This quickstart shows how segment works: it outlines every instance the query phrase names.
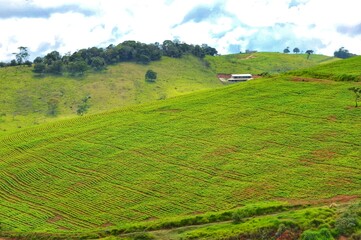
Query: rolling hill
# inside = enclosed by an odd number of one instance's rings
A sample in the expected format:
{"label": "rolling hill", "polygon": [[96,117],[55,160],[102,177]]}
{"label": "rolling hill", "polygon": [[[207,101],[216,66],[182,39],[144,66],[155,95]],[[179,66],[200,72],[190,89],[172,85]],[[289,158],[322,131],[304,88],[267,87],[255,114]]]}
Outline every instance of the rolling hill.
{"label": "rolling hill", "polygon": [[206,59],[209,63],[211,68],[218,73],[244,73],[259,74],[267,72],[272,74],[275,73],[280,73],[292,70],[306,68],[326,63],[335,62],[339,61],[340,59],[332,57],[321,55],[311,55],[308,60],[307,54],[286,54],[274,52],[258,52],[254,53],[232,54],[226,55],[213,57],[207,56]]}
{"label": "rolling hill", "polygon": [[[1,104],[0,115],[0,135],[5,134],[14,130],[66,117],[75,117],[78,106],[86,96],[90,96],[88,113],[96,113],[119,107],[163,99],[203,89],[222,87],[215,74],[198,59],[192,56],[185,56],[181,59],[177,59],[165,57],[160,61],[153,62],[148,65],[144,65],[132,63],[123,63],[111,66],[106,71],[99,73],[88,72],[83,78],[74,78],[58,76],[48,76],[40,78],[35,76],[28,67],[16,67],[0,68],[0,100]],[[154,83],[145,82],[145,74],[148,69],[152,69],[158,73],[158,80]]]}
{"label": "rolling hill", "polygon": [[[109,66],[108,70],[100,73],[88,72],[84,77],[74,78],[63,76],[56,76],[36,77],[28,67],[16,67],[0,68],[0,136],[26,127],[60,119],[75,117],[76,113],[84,98],[90,97],[88,113],[97,113],[120,107],[164,99],[196,91],[222,87],[222,83],[216,78],[217,73],[236,73],[249,72],[256,74],[263,72],[273,73],[288,70],[317,65],[324,62],[336,60],[327,56],[313,55],[308,61],[305,55],[292,55],[276,53],[255,53],[251,55],[238,54],[212,57],[208,56],[204,61],[189,55],[179,59],[164,57],[160,60],[147,65],[131,63],[125,63]],[[156,71],[159,79],[154,83],[148,83],[144,81],[144,74],[149,69]]]}
{"label": "rolling hill", "polygon": [[305,69],[301,69],[289,72],[290,75],[305,76],[315,78],[330,79],[338,81],[361,81],[361,73],[360,66],[361,56],[357,56],[355,57],[349,58],[342,61],[329,63],[324,65],[315,66]]}
{"label": "rolling hill", "polygon": [[[2,234],[9,236],[25,234],[40,236],[74,236],[80,234],[90,237],[154,229],[168,229],[174,226],[185,226],[200,222],[211,223],[221,219],[225,221],[238,209],[246,209],[242,216],[244,223],[237,225],[227,222],[198,229],[187,229],[188,233],[176,232],[177,236],[166,235],[163,239],[178,239],[180,233],[183,239],[206,238],[229,238],[245,231],[253,231],[258,226],[269,227],[271,232],[281,223],[288,227],[297,226],[300,232],[310,228],[335,227],[336,210],[326,208],[297,209],[297,204],[331,203],[340,199],[354,199],[361,196],[360,141],[360,110],[353,107],[355,97],[346,89],[359,83],[301,78],[284,75],[280,75],[272,78],[265,78],[215,89],[202,91],[168,99],[75,118],[47,123],[0,136],[0,219]],[[281,211],[281,215],[259,216],[266,209],[270,213]],[[255,203],[261,204],[253,213],[247,208]]]}

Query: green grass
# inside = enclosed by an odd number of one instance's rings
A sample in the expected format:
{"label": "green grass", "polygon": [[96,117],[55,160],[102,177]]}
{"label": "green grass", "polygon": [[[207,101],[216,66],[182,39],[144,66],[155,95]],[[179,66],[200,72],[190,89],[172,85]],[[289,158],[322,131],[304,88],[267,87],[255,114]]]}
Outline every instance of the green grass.
{"label": "green grass", "polygon": [[[180,59],[176,59],[165,57],[160,61],[153,62],[148,65],[144,65],[132,63],[123,63],[108,67],[108,70],[100,73],[88,72],[84,77],[74,78],[63,76],[57,76],[35,77],[30,68],[26,67],[16,67],[0,68],[0,101],[1,105],[0,114],[0,136],[24,128],[74,116],[84,97],[90,96],[88,114],[106,111],[120,107],[134,105],[151,101],[162,100],[200,90],[218,88],[222,86],[221,82],[217,79],[216,74],[223,72],[227,73],[248,72],[255,74],[263,72],[280,72],[297,69],[335,60],[334,58],[318,55],[312,55],[309,61],[304,54],[256,53],[251,55],[245,54],[237,54],[213,57],[207,56],[204,62],[192,56],[185,56]],[[144,77],[148,68],[158,72],[158,80],[154,83],[145,82]],[[50,103],[56,106],[56,113],[50,114]]]}
{"label": "green grass", "polygon": [[273,73],[278,73],[303,68],[305,68],[329,62],[337,61],[339,59],[322,55],[311,55],[309,59],[307,59],[307,54],[289,54],[266,52],[259,52],[261,53],[243,54],[233,54],[221,56],[213,57],[206,56],[206,60],[210,63],[211,68],[217,73],[244,73],[259,74],[264,72]]}
{"label": "green grass", "polygon": [[[158,100],[176,96],[204,89],[217,88],[222,86],[213,71],[205,66],[203,62],[192,56],[185,56],[181,59],[176,59],[164,57],[159,61],[146,65],[131,63],[123,63],[113,66],[109,66],[107,71],[100,73],[88,73],[82,78],[73,78],[62,76],[35,77],[30,68],[26,67],[16,67],[0,68],[0,135],[22,128],[76,115],[77,108],[83,98],[91,95],[89,113],[95,113],[110,110],[114,108]],[[158,80],[154,83],[145,82],[145,74],[148,69],[152,69],[158,73]],[[55,101],[58,108],[55,116],[49,115],[49,103]]]}
{"label": "green grass", "polygon": [[338,81],[361,81],[361,71],[360,66],[361,56],[357,56],[351,58],[340,61],[324,64],[325,65],[316,66],[306,69],[302,69],[297,71],[293,71],[288,74],[309,77],[315,78],[326,79],[330,79]]}
{"label": "green grass", "polygon": [[3,229],[16,232],[46,232],[50,233],[73,232],[85,233],[95,229],[131,224],[160,219],[233,209],[252,202],[283,200],[321,201],[340,195],[360,196],[360,126],[361,111],[352,107],[354,98],[347,88],[358,83],[332,82],[298,82],[286,77],[250,81],[244,84],[237,84],[221,89],[205,91],[148,104],[45,124],[0,137],[0,221]]}

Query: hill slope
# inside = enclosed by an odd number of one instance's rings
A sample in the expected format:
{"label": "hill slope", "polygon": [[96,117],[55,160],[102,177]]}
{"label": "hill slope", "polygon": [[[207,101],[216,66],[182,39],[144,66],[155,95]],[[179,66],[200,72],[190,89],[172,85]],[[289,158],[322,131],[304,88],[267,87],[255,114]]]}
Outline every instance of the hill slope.
{"label": "hill slope", "polygon": [[361,71],[360,67],[361,63],[361,56],[357,56],[351,58],[345,59],[341,61],[333,62],[318,66],[314,66],[309,68],[290,72],[289,74],[293,75],[311,77],[315,78],[330,79],[338,81],[361,81]]}
{"label": "hill slope", "polygon": [[[50,76],[42,78],[34,77],[31,68],[23,67],[0,68],[0,135],[17,128],[40,124],[60,117],[71,116],[76,116],[77,108],[85,97],[90,96],[89,105],[89,113],[94,113],[104,111],[123,106],[132,105],[171,97],[203,89],[216,88],[222,86],[212,70],[204,66],[203,62],[192,56],[185,56],[180,59],[164,57],[161,61],[153,62],[149,65],[143,65],[132,63],[123,63],[113,66],[109,66],[107,71],[100,73],[88,73],[84,78],[74,78]],[[156,71],[159,77],[155,83],[148,83],[143,79],[148,68]]]}
{"label": "hill slope", "polygon": [[207,56],[206,59],[210,64],[211,68],[217,73],[244,73],[259,74],[265,72],[274,73],[278,73],[303,68],[305,68],[329,62],[337,61],[340,59],[321,55],[311,55],[309,59],[307,59],[307,54],[287,54],[271,52],[256,52],[258,53],[246,54],[233,54],[221,56],[211,57]]}
{"label": "hill slope", "polygon": [[[153,62],[149,65],[142,65],[131,63],[123,63],[113,66],[109,66],[107,71],[100,73],[87,73],[85,77],[75,78],[49,76],[42,78],[34,77],[31,68],[21,67],[0,68],[0,135],[29,126],[36,125],[66,117],[71,117],[75,115],[84,98],[91,97],[88,103],[89,107],[88,112],[93,113],[110,110],[114,108],[163,99],[205,89],[217,88],[223,86],[216,77],[216,73],[250,72],[256,74],[263,72],[277,72],[297,69],[335,60],[329,57],[317,55],[312,55],[309,61],[304,54],[297,55],[274,53],[255,53],[253,54],[238,54],[213,57],[207,56],[204,62],[192,56],[188,56],[178,59],[163,57],[161,61]],[[144,78],[145,73],[150,68],[158,73],[158,80],[154,83],[145,83]]]}
{"label": "hill slope", "polygon": [[317,201],[341,195],[361,196],[360,184],[361,124],[358,120],[361,116],[361,111],[352,107],[353,97],[346,88],[355,84],[328,81],[300,82],[285,78],[262,79],[234,85],[221,89],[207,91],[140,106],[48,124],[0,137],[0,219],[2,228],[8,231],[31,232],[86,232],[94,229],[199,213],[229,209],[257,201],[292,200]]}

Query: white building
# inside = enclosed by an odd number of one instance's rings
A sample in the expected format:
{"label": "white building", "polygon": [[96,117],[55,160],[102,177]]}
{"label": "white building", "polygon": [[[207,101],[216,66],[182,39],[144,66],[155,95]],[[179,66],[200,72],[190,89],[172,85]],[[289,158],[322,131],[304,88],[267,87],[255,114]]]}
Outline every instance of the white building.
{"label": "white building", "polygon": [[253,79],[252,75],[250,74],[232,74],[230,78],[227,79],[228,82],[240,82],[247,81]]}

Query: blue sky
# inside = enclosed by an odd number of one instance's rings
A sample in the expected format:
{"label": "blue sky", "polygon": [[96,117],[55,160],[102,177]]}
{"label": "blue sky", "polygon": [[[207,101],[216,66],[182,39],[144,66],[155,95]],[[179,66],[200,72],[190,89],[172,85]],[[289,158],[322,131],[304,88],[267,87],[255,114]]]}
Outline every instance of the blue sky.
{"label": "blue sky", "polygon": [[311,49],[318,53],[330,55],[340,47],[344,47],[353,53],[361,54],[361,22],[357,0],[349,0],[233,0],[98,0],[0,0],[0,61],[7,61],[13,58],[12,53],[16,52],[19,46],[27,46],[33,58],[43,55],[51,51],[56,50],[63,54],[92,46],[105,47],[111,44],[117,44],[126,40],[134,40],[147,43],[161,42],[168,39],[172,40],[177,39],[191,44],[201,44],[205,43],[217,49],[221,54],[234,53],[247,50],[270,51],[282,52],[285,47],[293,48],[297,47],[303,51]]}

